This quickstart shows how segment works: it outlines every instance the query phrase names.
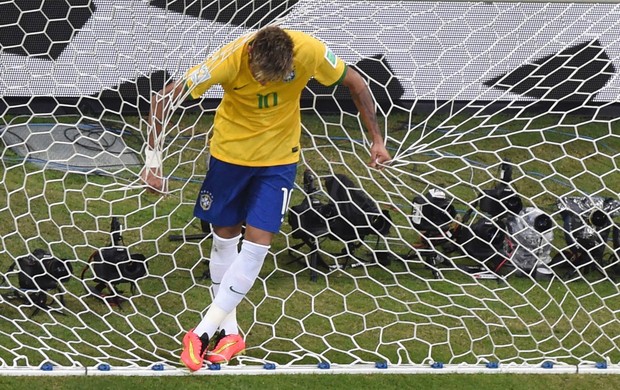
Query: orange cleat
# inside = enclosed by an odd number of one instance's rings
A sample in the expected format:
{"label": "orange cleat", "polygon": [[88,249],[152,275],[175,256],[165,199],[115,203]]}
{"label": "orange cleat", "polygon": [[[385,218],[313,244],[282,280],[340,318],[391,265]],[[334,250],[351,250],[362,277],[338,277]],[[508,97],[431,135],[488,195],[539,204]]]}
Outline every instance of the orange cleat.
{"label": "orange cleat", "polygon": [[221,331],[218,337],[215,341],[215,347],[211,350],[208,351],[206,360],[212,364],[217,364],[228,363],[233,358],[244,353],[246,346],[245,342],[242,337],[238,334],[225,335],[224,331]]}
{"label": "orange cleat", "polygon": [[206,333],[199,337],[199,336],[192,331],[195,329],[191,329],[183,338],[183,344],[184,348],[180,356],[181,362],[192,371],[196,371],[203,367],[204,360],[209,344],[209,340]]}

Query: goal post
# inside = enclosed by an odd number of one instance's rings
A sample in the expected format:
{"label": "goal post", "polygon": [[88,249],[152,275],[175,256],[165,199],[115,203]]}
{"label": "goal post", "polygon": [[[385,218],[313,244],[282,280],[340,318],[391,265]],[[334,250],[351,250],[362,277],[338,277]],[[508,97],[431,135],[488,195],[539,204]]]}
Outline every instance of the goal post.
{"label": "goal post", "polygon": [[129,1],[69,0],[63,2],[21,1],[0,3],[0,221],[0,375],[182,375],[187,373],[178,362],[183,334],[201,319],[212,299],[209,275],[211,229],[193,217],[193,209],[207,166],[207,142],[222,89],[215,87],[198,100],[179,103],[165,120],[163,170],[169,185],[167,196],[152,195],[139,180],[146,141],[150,97],[226,42],[272,23],[313,34],[365,78],[376,100],[380,125],[393,161],[382,170],[368,168],[369,141],[347,92],[342,87],[326,88],[312,80],[302,95],[302,154],[288,213],[255,284],[237,312],[248,351],[229,365],[201,369],[203,375],[294,373],[616,372],[620,363],[618,304],[620,273],[620,128],[617,117],[620,82],[620,7],[616,1],[528,2],[474,2],[307,0],[291,1]]}

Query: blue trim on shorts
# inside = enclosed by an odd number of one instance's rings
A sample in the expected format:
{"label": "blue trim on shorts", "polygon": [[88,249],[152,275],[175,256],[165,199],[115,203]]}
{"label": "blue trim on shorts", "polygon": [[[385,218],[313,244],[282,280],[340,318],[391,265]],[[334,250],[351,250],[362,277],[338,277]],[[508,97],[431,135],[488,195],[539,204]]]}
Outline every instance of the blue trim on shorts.
{"label": "blue trim on shorts", "polygon": [[279,231],[287,210],[296,175],[297,164],[291,164],[267,167],[248,167],[227,163],[211,157],[208,171],[198,196],[194,210],[194,216],[210,223],[215,226],[227,227],[237,225],[244,222],[250,226],[274,233]]}

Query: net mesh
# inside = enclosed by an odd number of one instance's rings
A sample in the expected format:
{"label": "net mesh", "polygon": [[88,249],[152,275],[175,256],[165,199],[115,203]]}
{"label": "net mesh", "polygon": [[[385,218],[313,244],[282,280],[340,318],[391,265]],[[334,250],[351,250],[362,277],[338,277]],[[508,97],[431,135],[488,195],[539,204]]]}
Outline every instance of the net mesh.
{"label": "net mesh", "polygon": [[314,34],[366,78],[375,98],[392,164],[381,171],[368,168],[369,142],[345,90],[324,88],[311,81],[302,98],[302,156],[288,217],[274,241],[257,282],[238,309],[239,324],[248,346],[246,355],[230,364],[245,365],[272,363],[288,366],[326,362],[348,366],[379,362],[402,366],[436,362],[480,364],[488,362],[537,364],[548,360],[571,364],[619,360],[618,240],[620,131],[613,112],[618,95],[619,7],[612,4],[476,3],[385,1],[253,1],[249,2],[113,1],[71,1],[53,10],[43,1],[1,3],[0,104],[2,115],[0,218],[0,367],[111,365],[129,367],[163,363],[178,365],[182,335],[199,321],[211,301],[209,273],[210,233],[193,215],[193,208],[206,168],[206,145],[221,88],[215,87],[202,99],[179,104],[166,120],[164,170],[170,189],[164,198],[148,192],[138,179],[146,137],[146,112],[151,94],[229,40],[273,22]]}

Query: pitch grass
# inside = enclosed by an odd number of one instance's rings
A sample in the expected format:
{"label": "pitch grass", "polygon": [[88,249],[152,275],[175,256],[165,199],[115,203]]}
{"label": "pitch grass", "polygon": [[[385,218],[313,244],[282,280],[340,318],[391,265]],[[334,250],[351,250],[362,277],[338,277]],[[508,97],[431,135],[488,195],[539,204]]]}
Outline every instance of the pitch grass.
{"label": "pitch grass", "polygon": [[326,388],[335,390],[356,388],[365,389],[458,390],[492,390],[496,389],[509,390],[550,390],[554,389],[577,390],[588,388],[615,389],[620,387],[620,375],[509,375],[497,374],[475,375],[464,374],[408,375],[376,374],[378,375],[294,375],[199,377],[81,377],[77,378],[65,377],[42,378],[38,377],[1,377],[0,389],[22,390],[37,389],[43,390],[99,389],[103,390],[132,389],[184,389],[188,390],[209,388],[238,389],[317,389]]}
{"label": "pitch grass", "polygon": [[[506,284],[474,280],[455,269],[444,269],[444,279],[436,279],[418,258],[409,256],[416,236],[408,220],[414,194],[427,190],[429,183],[443,187],[456,198],[461,211],[477,196],[473,189],[493,186],[497,166],[508,157],[516,166],[515,185],[521,194],[552,213],[558,195],[581,193],[618,194],[619,188],[617,123],[564,117],[506,118],[501,116],[437,118],[412,118],[393,114],[385,124],[389,135],[387,145],[395,156],[400,156],[398,168],[379,172],[366,168],[367,152],[356,118],[344,116],[304,117],[303,158],[297,182],[306,166],[320,177],[337,172],[355,177],[383,208],[391,210],[395,227],[379,248],[393,254],[390,266],[361,267],[329,272],[321,267],[316,283],[310,280],[305,256],[297,262],[294,256],[307,254],[307,247],[291,253],[290,246],[298,243],[285,222],[254,288],[240,307],[239,318],[248,341],[250,358],[281,363],[314,364],[321,359],[344,364],[360,361],[475,363],[490,361],[538,363],[546,358],[566,362],[620,360],[616,335],[620,333],[618,287],[615,280],[592,273],[583,278],[537,283],[530,279],[511,277]],[[7,364],[36,366],[47,360],[61,365],[106,363],[116,365],[178,362],[180,335],[198,320],[209,301],[208,281],[201,278],[207,267],[197,260],[209,252],[209,241],[180,243],[168,240],[168,234],[197,234],[201,228],[191,213],[205,168],[203,152],[211,117],[188,113],[178,120],[181,126],[170,134],[166,171],[171,175],[170,195],[164,198],[125,186],[135,178],[135,172],[119,171],[113,176],[89,176],[46,170],[21,160],[3,148],[2,184],[5,190],[0,196],[0,231],[4,248],[0,265],[5,270],[14,259],[38,247],[48,248],[58,257],[72,260],[75,275],[66,284],[64,314],[43,312],[29,320],[33,305],[5,298],[0,315],[0,359]],[[86,295],[80,274],[93,250],[108,244],[110,216],[122,217],[125,241],[133,251],[149,256],[149,276],[138,283],[139,292],[118,309]],[[143,136],[122,126],[123,122],[138,125],[138,118],[105,118],[125,132],[128,143],[139,151]],[[339,252],[343,243],[327,240],[320,245],[325,252]],[[17,285],[15,273],[5,277],[4,292]],[[407,149],[415,143],[428,145],[409,156]],[[360,254],[369,257],[375,244],[366,244]],[[297,190],[290,204],[298,204],[304,196]],[[329,264],[345,261],[324,253]],[[86,283],[92,283],[92,274],[85,272]],[[563,240],[558,231],[556,242],[559,249]]]}

